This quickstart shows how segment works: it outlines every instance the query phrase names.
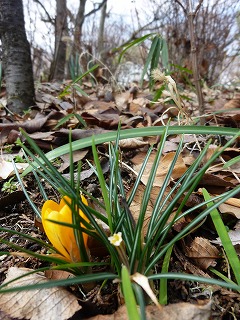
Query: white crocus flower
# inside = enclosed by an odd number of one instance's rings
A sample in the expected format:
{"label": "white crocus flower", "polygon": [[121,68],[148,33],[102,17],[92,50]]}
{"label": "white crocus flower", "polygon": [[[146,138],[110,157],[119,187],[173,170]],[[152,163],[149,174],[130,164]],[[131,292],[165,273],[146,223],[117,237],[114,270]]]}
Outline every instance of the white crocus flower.
{"label": "white crocus flower", "polygon": [[120,246],[122,241],[123,241],[122,236],[122,232],[119,232],[112,235],[113,236],[108,237],[108,239],[110,242],[112,244],[117,247]]}

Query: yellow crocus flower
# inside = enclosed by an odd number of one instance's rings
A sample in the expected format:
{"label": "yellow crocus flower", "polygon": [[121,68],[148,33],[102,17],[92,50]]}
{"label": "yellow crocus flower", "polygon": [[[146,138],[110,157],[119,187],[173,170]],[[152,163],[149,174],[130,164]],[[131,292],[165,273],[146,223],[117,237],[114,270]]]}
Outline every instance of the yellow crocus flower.
{"label": "yellow crocus flower", "polygon": [[[42,210],[42,222],[44,230],[49,240],[52,244],[67,261],[74,262],[80,262],[81,260],[79,249],[77,245],[76,240],[74,234],[74,229],[70,227],[64,226],[47,220],[53,220],[70,224],[72,224],[72,211],[69,206],[71,203],[71,199],[65,195],[61,200],[59,204],[52,200],[47,200],[44,204]],[[88,222],[90,221],[80,209],[78,214]],[[85,233],[83,233],[83,239],[86,248],[87,244],[88,235]],[[87,201],[85,197],[81,196],[82,202],[86,205],[88,205]],[[81,224],[82,228],[84,226]]]}

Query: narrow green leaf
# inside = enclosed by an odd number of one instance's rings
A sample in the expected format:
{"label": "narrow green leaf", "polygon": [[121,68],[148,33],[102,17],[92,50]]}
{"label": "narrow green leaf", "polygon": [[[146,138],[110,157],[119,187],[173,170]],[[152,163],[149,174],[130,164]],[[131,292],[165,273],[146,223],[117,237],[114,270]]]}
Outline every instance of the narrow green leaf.
{"label": "narrow green leaf", "polygon": [[223,169],[229,168],[231,166],[239,162],[240,162],[240,155],[236,157],[235,157],[228,161],[223,165]]}
{"label": "narrow green leaf", "polygon": [[75,117],[76,117],[79,122],[80,123],[84,126],[82,127],[86,127],[87,125],[83,118],[78,114],[71,113],[71,114],[66,115],[65,117],[59,120],[57,125],[54,127],[54,131],[55,130],[67,122],[70,118]]}
{"label": "narrow green leaf", "polygon": [[129,319],[139,320],[141,319],[139,314],[137,306],[135,297],[132,286],[129,273],[127,268],[125,267],[127,266],[123,266],[122,269],[121,277],[122,279],[122,283],[123,295],[124,297],[127,310]]}
{"label": "narrow green leaf", "polygon": [[[217,209],[215,207],[210,213],[213,222],[219,237],[221,241],[234,274],[237,281],[238,285],[240,285],[240,261],[229,236],[226,228]],[[205,188],[204,187],[202,191],[205,200],[211,200],[211,197]],[[215,204],[212,202],[207,203],[208,208],[210,208]]]}
{"label": "narrow green leaf", "polygon": [[146,300],[145,295],[143,291],[143,290],[140,285],[134,282],[132,284],[134,292],[136,297],[137,303],[139,306],[140,310],[141,320],[147,320],[146,315]]}
{"label": "narrow green leaf", "polygon": [[206,278],[188,274],[180,273],[162,273],[160,274],[156,274],[148,276],[148,279],[151,280],[157,280],[161,279],[166,278],[170,280],[177,280],[175,279],[190,281],[198,282],[208,284],[215,285],[231,289],[238,291],[240,290],[240,285],[235,284],[222,281],[212,278]]}
{"label": "narrow green leaf", "polygon": [[232,284],[235,284],[233,281],[226,276],[224,275],[220,272],[212,267],[207,268],[213,273],[226,282],[228,282]]}
{"label": "narrow green leaf", "polygon": [[74,113],[73,115],[72,113],[67,115],[66,116],[59,120],[57,124],[54,128],[54,130],[55,130],[67,122],[70,118],[74,117]]}
{"label": "narrow green leaf", "polygon": [[100,184],[104,202],[108,220],[108,225],[111,232],[112,234],[113,232],[113,228],[111,210],[110,201],[108,193],[108,190],[106,186],[106,183],[101,166],[98,156],[98,155],[95,143],[95,138],[92,138],[92,149],[94,160],[95,166],[96,164],[96,168],[98,179]]}
{"label": "narrow green leaf", "polygon": [[126,51],[132,47],[137,45],[141,43],[153,35],[155,34],[153,33],[149,34],[148,34],[140,38],[138,38],[134,40],[129,43],[125,44],[121,47],[115,49],[114,51],[121,50],[119,49],[124,48],[119,57],[119,58],[118,62],[120,63],[123,57],[123,56],[126,52]]}
{"label": "narrow green leaf", "polygon": [[87,128],[87,123],[85,121],[79,114],[75,113],[74,114],[74,115],[77,119],[79,122],[80,123],[82,124],[84,128]]}
{"label": "narrow green leaf", "polygon": [[161,58],[163,67],[167,73],[170,71],[169,63],[168,48],[167,42],[163,37],[162,39],[162,47]]}
{"label": "narrow green leaf", "polygon": [[27,191],[21,178],[17,168],[16,167],[15,162],[12,160],[13,167],[17,178],[20,185],[25,196],[32,208],[38,218],[41,219],[41,215],[37,207],[32,200],[29,195]]}
{"label": "narrow green leaf", "polygon": [[76,91],[77,91],[83,96],[88,97],[88,94],[82,89],[81,88],[78,84],[74,84],[73,87]]}
{"label": "narrow green leaf", "polygon": [[155,51],[156,48],[159,43],[159,36],[158,35],[153,38],[152,42],[147,58],[146,62],[144,66],[140,81],[140,86],[142,86],[144,77],[147,72],[147,71],[149,67],[149,65],[150,65],[154,55]]}
{"label": "narrow green leaf", "polygon": [[[146,267],[144,274],[147,275],[152,269],[157,262],[158,262],[168,249],[170,247],[175,244],[178,240],[185,236],[188,232],[204,219],[211,211],[217,207],[228,199],[234,196],[239,192],[240,192],[240,185],[232,190],[229,191],[222,195],[222,198],[210,208],[205,209],[205,210],[194,219],[184,228],[172,239],[159,251],[157,251],[151,259]],[[203,205],[207,203],[207,202],[203,203],[201,204]]]}
{"label": "narrow green leaf", "polygon": [[[202,134],[232,136],[236,135],[240,135],[239,129],[235,128],[223,127],[189,126],[170,126],[168,131],[170,135],[175,134]],[[131,138],[162,135],[166,127],[147,127],[145,128],[136,128],[132,129],[120,130],[120,140],[124,139]],[[117,131],[116,131],[106,133],[97,135],[94,137],[94,141],[95,145],[107,142],[114,141],[117,136]],[[49,160],[53,160],[69,152],[69,145],[67,144],[46,153],[46,158]],[[87,137],[73,142],[72,147],[73,151],[78,150],[92,146],[92,137]],[[20,176],[24,176],[33,170],[31,168],[27,168]],[[27,134],[21,129],[22,134],[27,138]]]}
{"label": "narrow green leaf", "polygon": [[[19,286],[11,288],[3,289],[4,285],[0,285],[0,293],[7,293],[12,292],[29,290],[42,289],[51,288],[59,286],[67,286],[79,284],[92,282],[99,281],[112,280],[117,278],[117,275],[112,273],[98,273],[94,274],[86,274],[62,280],[54,280],[36,284],[33,285]],[[33,271],[37,273],[38,270]]]}
{"label": "narrow green leaf", "polygon": [[[159,299],[159,303],[162,305],[166,305],[168,301],[167,286],[167,278],[162,278],[160,281],[160,286]],[[162,266],[162,273],[167,273],[168,271],[170,260],[172,252],[173,246],[171,246],[167,251],[164,258]]]}
{"label": "narrow green leaf", "polygon": [[153,78],[152,79],[151,74],[153,70],[158,68],[160,57],[161,52],[162,48],[162,39],[158,37],[158,40],[154,50],[150,66],[150,88],[152,88],[155,82]]}

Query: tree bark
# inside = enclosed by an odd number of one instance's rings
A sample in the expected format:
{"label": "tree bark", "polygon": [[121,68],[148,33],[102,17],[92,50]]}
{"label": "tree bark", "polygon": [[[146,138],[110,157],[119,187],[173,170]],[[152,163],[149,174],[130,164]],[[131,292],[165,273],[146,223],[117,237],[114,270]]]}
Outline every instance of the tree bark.
{"label": "tree bark", "polygon": [[73,52],[76,53],[76,52],[80,53],[81,51],[81,45],[82,27],[84,22],[85,16],[85,12],[86,0],[80,0],[79,7],[75,22],[74,41],[74,45]]}
{"label": "tree bark", "polygon": [[106,1],[103,6],[101,10],[100,24],[99,26],[98,43],[98,50],[99,58],[102,62],[104,59],[104,38],[105,22],[107,14],[107,1]]}
{"label": "tree bark", "polygon": [[[67,38],[68,34],[67,17],[67,9],[66,0],[56,0],[56,9],[55,32],[55,42],[54,59],[51,68],[51,72],[50,79],[54,79],[60,81],[62,81],[66,75],[66,70],[65,66],[66,62]],[[65,39],[63,38],[66,37]]]}
{"label": "tree bark", "polygon": [[34,104],[34,86],[32,66],[30,50],[30,46],[26,36],[24,21],[23,7],[22,0],[0,0],[0,26],[0,35],[2,43],[3,55],[3,69],[6,86],[8,106],[9,110],[16,113],[20,113],[27,109]]}
{"label": "tree bark", "polygon": [[81,45],[82,29],[85,18],[95,13],[103,7],[107,1],[108,0],[102,0],[102,2],[97,4],[96,8],[95,8],[86,14],[85,13],[86,1],[88,0],[80,0],[79,5],[79,7],[75,22],[74,41],[73,53],[81,53],[82,50]]}

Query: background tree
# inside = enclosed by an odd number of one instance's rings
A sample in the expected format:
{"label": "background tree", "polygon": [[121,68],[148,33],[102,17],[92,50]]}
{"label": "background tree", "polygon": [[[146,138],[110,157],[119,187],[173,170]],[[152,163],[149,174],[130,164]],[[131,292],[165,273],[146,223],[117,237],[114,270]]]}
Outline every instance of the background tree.
{"label": "background tree", "polygon": [[105,24],[107,13],[107,0],[102,7],[101,12],[100,21],[99,26],[98,39],[97,49],[99,57],[100,60],[104,59],[104,38]]}
{"label": "background tree", "polygon": [[[196,31],[196,47],[201,78],[205,80],[210,85],[215,84],[219,79],[225,66],[225,62],[228,55],[236,57],[239,55],[239,48],[235,52],[232,49],[236,40],[237,29],[236,28],[238,0],[229,0],[226,7],[226,2],[223,0],[216,1],[204,0],[194,20],[194,27]],[[175,71],[179,70],[179,67],[185,67],[191,70],[190,52],[191,48],[188,24],[188,18],[180,8],[177,1],[172,1],[171,6],[168,7],[168,10],[164,11],[163,24],[158,26],[159,31],[163,28],[163,33],[167,40],[171,62],[175,65]],[[181,3],[188,12],[189,8],[188,0],[182,0]],[[161,0],[155,0],[159,2]],[[199,2],[193,2],[196,4]]]}
{"label": "background tree", "polygon": [[34,104],[34,87],[32,67],[29,42],[27,41],[25,29],[22,0],[0,0],[0,35],[2,43],[2,55],[4,78],[6,83],[6,87],[8,104],[8,108],[15,113],[20,113]]}
{"label": "background tree", "polygon": [[51,68],[52,69],[50,73],[50,79],[61,80],[63,80],[66,75],[66,70],[65,66],[66,58],[67,43],[66,39],[68,35],[67,12],[67,5],[66,0],[56,0],[56,7],[55,30],[55,42],[54,57],[53,62]]}
{"label": "background tree", "polygon": [[107,1],[108,0],[102,0],[102,2],[94,4],[94,8],[90,11],[91,12],[85,13],[86,5],[87,0],[80,0],[77,15],[75,21],[74,40],[74,51],[81,52],[82,50],[81,42],[83,25],[86,18],[92,15],[96,12],[100,10],[104,5]]}
{"label": "background tree", "polygon": [[[54,10],[49,9],[49,2],[42,0],[33,0],[37,5],[41,19],[44,22],[48,24],[48,38],[52,33],[55,39],[53,51],[53,55],[51,65],[51,70],[49,80],[57,80],[62,81],[66,76],[75,74],[76,69],[71,72],[68,71],[69,63],[69,55],[71,54],[71,60],[75,65],[82,53],[86,51],[86,46],[88,51],[92,53],[91,46],[83,42],[83,28],[86,18],[88,19],[96,14],[107,2],[107,0],[103,0],[100,2],[92,2],[92,9],[86,11],[86,5],[91,2],[87,0],[79,0],[78,5],[79,5],[76,12],[74,12],[69,9],[67,0],[55,0],[55,18],[53,18]],[[29,11],[31,6],[29,0],[24,0]],[[81,63],[86,66],[87,64],[86,59],[82,59]],[[46,35],[42,36],[47,39]],[[83,68],[75,68],[79,70]],[[40,33],[42,31],[36,30]]]}
{"label": "background tree", "polygon": [[[129,41],[153,32],[159,33],[167,40],[169,51],[169,57],[176,81],[192,80],[190,75],[183,68],[192,70],[190,55],[191,48],[188,27],[188,19],[176,1],[154,0],[129,1],[129,6],[124,14],[112,11],[111,5],[109,1],[104,24],[100,24],[101,14],[99,8],[104,12],[106,0],[91,1],[83,0],[73,2],[67,1],[67,12],[68,34],[72,41],[71,58],[75,65],[80,64],[78,70],[85,71],[89,61],[95,57],[100,58],[100,51],[104,53],[100,59],[112,72],[117,69],[118,53],[114,49]],[[204,0],[194,21],[194,27],[196,31],[196,46],[199,64],[200,77],[211,86],[220,80],[226,67],[230,70],[229,65],[232,65],[239,54],[239,47],[237,43],[237,16],[239,12],[239,0],[228,0],[227,5],[225,0],[214,1],[210,0]],[[54,52],[53,40],[55,32],[55,25],[51,17],[54,13],[54,3],[46,0],[34,0],[47,8],[45,11],[39,4],[38,11],[33,13],[33,23],[28,26],[33,30],[35,25],[35,17],[41,17],[41,21],[51,21],[47,26],[47,32],[42,33],[44,54],[53,62],[57,56]],[[131,61],[141,67],[145,63],[151,42],[145,41],[142,46],[126,53],[124,61]],[[44,28],[35,32],[35,47],[39,42],[39,33],[43,32]],[[32,6],[32,0],[23,0],[27,8]],[[188,10],[188,0],[180,0],[184,7]],[[104,34],[104,39],[99,42],[101,34]],[[89,51],[89,56],[82,54]],[[42,63],[43,59],[37,59]],[[226,79],[226,70],[224,74]],[[104,26],[104,30],[100,29]]]}

